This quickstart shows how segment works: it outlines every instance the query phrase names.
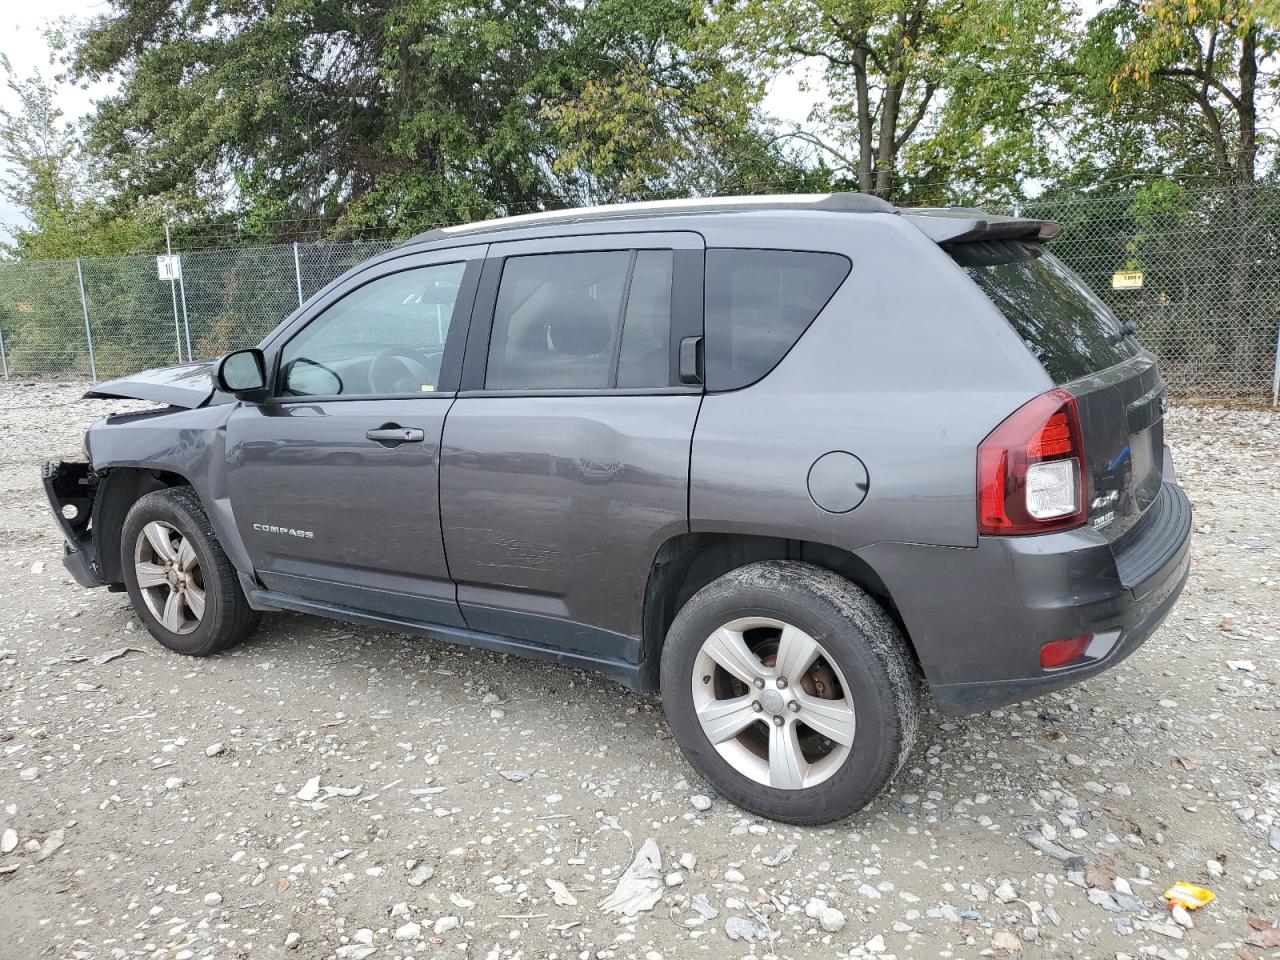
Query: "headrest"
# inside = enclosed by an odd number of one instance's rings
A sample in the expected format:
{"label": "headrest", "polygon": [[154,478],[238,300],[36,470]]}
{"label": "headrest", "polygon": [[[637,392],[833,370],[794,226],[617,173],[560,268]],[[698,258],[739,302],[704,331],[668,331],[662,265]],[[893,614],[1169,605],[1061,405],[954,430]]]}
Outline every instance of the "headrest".
{"label": "headrest", "polygon": [[550,352],[564,356],[588,356],[599,354],[609,346],[612,336],[612,325],[606,312],[595,300],[584,294],[577,294],[557,300],[555,313],[546,323],[546,346]]}

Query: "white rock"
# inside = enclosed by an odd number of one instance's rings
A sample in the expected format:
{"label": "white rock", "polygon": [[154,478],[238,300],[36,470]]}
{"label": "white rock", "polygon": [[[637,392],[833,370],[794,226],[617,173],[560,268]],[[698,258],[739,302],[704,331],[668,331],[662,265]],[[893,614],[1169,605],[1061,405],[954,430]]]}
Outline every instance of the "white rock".
{"label": "white rock", "polygon": [[1194,928],[1194,922],[1188,910],[1183,906],[1179,904],[1175,904],[1170,911],[1171,918],[1180,926],[1187,929]]}
{"label": "white rock", "polygon": [[684,876],[678,871],[673,871],[675,872],[668,873],[664,879],[665,885],[668,887],[675,887],[684,883]]}
{"label": "white rock", "polygon": [[706,811],[710,809],[712,805],[711,798],[703,794],[696,794],[690,798],[690,802],[694,808],[699,811]]}
{"label": "white rock", "polygon": [[458,927],[462,921],[456,916],[445,916],[437,919],[433,926],[433,932],[438,935],[448,932]]}
{"label": "white rock", "polygon": [[865,949],[870,953],[883,953],[886,948],[886,944],[882,935],[877,934],[864,944]]}
{"label": "white rock", "polygon": [[182,777],[168,777],[163,784],[163,789],[166,791],[175,791],[180,789],[185,785],[185,781]]}
{"label": "white rock", "polygon": [[545,882],[552,895],[552,899],[555,904],[559,906],[566,907],[576,906],[578,902],[563,882],[555,878],[547,877]]}
{"label": "white rock", "polygon": [[203,897],[203,901],[206,906],[213,907],[217,906],[221,903],[223,898],[219,892],[210,892]]}
{"label": "white rock", "polygon": [[804,911],[806,916],[810,919],[816,920],[820,919],[823,910],[828,909],[825,900],[814,898],[807,903]]}
{"label": "white rock", "polygon": [[39,769],[33,766],[32,767],[28,767],[20,771],[19,776],[21,780],[29,782],[34,781],[39,778]]}
{"label": "white rock", "polygon": [[429,864],[422,863],[416,866],[410,873],[408,877],[408,883],[412,886],[420,886],[429,880],[434,876],[434,868]]}
{"label": "white rock", "polygon": [[208,757],[215,757],[223,753],[225,749],[224,745],[220,742],[215,742],[206,747],[205,754]]}
{"label": "white rock", "polygon": [[[837,908],[828,906],[821,909],[819,920],[822,929],[829,933],[834,933],[843,929],[846,923],[845,915]],[[882,938],[880,944],[880,951],[884,948]],[[868,950],[872,949],[868,944]]]}
{"label": "white rock", "polygon": [[739,870],[730,868],[725,871],[723,875],[724,882],[741,884],[745,881],[745,875]]}
{"label": "white rock", "polygon": [[697,857],[692,852],[685,852],[680,857],[678,862],[680,867],[687,871],[692,871],[696,868]]}
{"label": "white rock", "polygon": [[295,931],[291,931],[287,935],[284,942],[284,946],[288,949],[291,949],[297,946],[301,939],[300,934]]}
{"label": "white rock", "polygon": [[296,798],[305,802],[315,801],[320,793],[320,776],[314,776],[307,781],[295,795]]}
{"label": "white rock", "polygon": [[420,924],[416,922],[409,922],[397,928],[394,932],[394,938],[403,941],[420,939],[422,935],[422,929]]}
{"label": "white rock", "polygon": [[11,852],[17,847],[19,839],[16,830],[7,827],[0,836],[0,853],[6,854]]}
{"label": "white rock", "polygon": [[994,891],[994,896],[1002,903],[1009,903],[1017,899],[1017,891],[1010,882],[1006,880],[1001,883]]}

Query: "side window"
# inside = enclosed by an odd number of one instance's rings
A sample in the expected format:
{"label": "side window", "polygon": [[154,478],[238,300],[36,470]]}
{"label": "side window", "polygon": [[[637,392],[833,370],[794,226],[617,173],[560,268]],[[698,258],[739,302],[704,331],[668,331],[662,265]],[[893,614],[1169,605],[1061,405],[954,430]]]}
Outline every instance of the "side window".
{"label": "side window", "polygon": [[280,392],[286,396],[388,395],[434,391],[438,387],[443,353],[466,266],[462,262],[413,268],[375,279],[332,304],[283,347],[280,369]]}
{"label": "side window", "polygon": [[803,334],[850,272],[851,264],[846,257],[833,253],[721,248],[706,250],[705,322],[707,387],[711,390],[731,390],[754,383],[772,370]]}
{"label": "side window", "polygon": [[671,250],[622,250],[527,255],[507,258],[503,267],[490,342],[485,387],[494,390],[547,389],[589,389],[662,387],[670,385],[669,341],[673,255]]}

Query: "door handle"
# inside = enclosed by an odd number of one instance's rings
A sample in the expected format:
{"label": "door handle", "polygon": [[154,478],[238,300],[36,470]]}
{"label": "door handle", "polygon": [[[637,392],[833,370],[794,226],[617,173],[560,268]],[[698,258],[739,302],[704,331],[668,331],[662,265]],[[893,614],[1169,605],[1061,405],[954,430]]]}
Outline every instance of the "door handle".
{"label": "door handle", "polygon": [[367,431],[366,438],[389,446],[394,446],[404,443],[416,443],[425,441],[425,433],[423,429],[402,427],[396,424],[385,424],[381,427]]}
{"label": "door handle", "polygon": [[684,337],[679,344],[679,379],[681,384],[703,384],[704,366],[703,355],[704,351],[703,338],[700,336]]}

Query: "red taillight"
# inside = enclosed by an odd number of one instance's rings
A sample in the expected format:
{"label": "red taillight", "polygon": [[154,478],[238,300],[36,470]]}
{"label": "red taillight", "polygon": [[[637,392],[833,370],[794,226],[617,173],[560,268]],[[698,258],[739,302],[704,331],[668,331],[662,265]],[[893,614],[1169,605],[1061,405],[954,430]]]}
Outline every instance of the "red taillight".
{"label": "red taillight", "polygon": [[1069,664],[1083,656],[1093,638],[1092,633],[1068,639],[1050,642],[1042,647],[1040,654],[1041,668],[1048,669],[1059,667]]}
{"label": "red taillight", "polygon": [[1078,409],[1073,395],[1058,387],[1029,401],[997,427],[978,447],[978,532],[989,535],[1031,534],[1071,528],[1083,524],[1087,517],[1084,476],[1085,460]]}

